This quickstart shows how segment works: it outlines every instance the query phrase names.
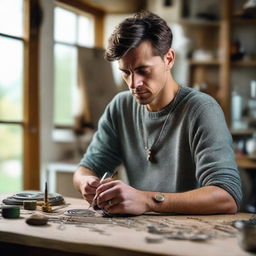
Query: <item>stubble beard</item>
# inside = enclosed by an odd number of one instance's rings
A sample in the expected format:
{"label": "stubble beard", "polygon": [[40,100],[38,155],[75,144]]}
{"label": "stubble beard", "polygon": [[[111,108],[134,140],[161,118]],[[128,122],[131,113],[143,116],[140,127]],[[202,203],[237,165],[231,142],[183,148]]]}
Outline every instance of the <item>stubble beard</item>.
{"label": "stubble beard", "polygon": [[[161,92],[163,91],[167,84],[167,73],[165,73],[165,78],[163,82],[162,81],[162,85],[156,93],[152,93],[150,90],[146,89],[145,93],[150,95],[144,98],[143,96],[141,97],[137,94],[131,90],[131,92],[133,96],[139,104],[143,105],[147,105],[154,102],[155,101],[161,96]],[[138,92],[143,91],[144,91],[143,89],[139,89]]]}
{"label": "stubble beard", "polygon": [[151,94],[148,98],[143,101],[139,99],[135,96],[138,103],[142,105],[148,105],[155,102],[159,101],[159,99],[161,96],[161,91],[162,93],[167,84],[167,77],[166,75],[164,82],[163,80],[162,85],[163,86],[159,87],[159,90],[153,94],[151,91],[149,93]]}

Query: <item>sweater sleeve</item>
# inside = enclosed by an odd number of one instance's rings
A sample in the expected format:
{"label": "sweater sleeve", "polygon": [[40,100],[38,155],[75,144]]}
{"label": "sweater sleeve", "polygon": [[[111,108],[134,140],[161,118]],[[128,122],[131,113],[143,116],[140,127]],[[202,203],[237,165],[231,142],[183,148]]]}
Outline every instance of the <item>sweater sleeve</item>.
{"label": "sweater sleeve", "polygon": [[241,184],[239,172],[235,160],[234,152],[232,146],[232,138],[226,124],[223,112],[219,105],[216,103],[208,103],[200,106],[195,114],[192,122],[190,135],[191,141],[191,146],[193,154],[193,158],[196,166],[196,177],[200,186],[207,186],[212,185],[220,187],[227,191],[235,200],[239,209],[242,198]]}
{"label": "sweater sleeve", "polygon": [[102,116],[99,121],[98,126],[98,130],[94,135],[92,141],[89,146],[81,161],[80,162],[79,166],[83,166],[88,168],[94,171],[97,176],[101,176],[107,171],[112,172],[121,162],[120,147],[118,139],[117,122],[118,114],[115,107],[115,100],[112,101],[106,108]]}

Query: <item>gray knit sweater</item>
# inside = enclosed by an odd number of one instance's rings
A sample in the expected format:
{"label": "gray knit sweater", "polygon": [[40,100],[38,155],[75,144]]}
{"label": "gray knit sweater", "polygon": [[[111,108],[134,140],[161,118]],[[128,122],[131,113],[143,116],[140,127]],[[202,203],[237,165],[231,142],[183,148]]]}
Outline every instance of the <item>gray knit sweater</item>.
{"label": "gray knit sweater", "polygon": [[[138,104],[129,91],[118,93],[107,107],[99,122],[98,128],[88,149],[79,165],[92,169],[98,176],[102,176],[105,171],[113,172],[116,167],[122,163],[125,167],[130,185],[137,189],[149,191],[174,192],[182,192],[208,185],[214,185],[223,188],[233,196],[239,207],[242,197],[240,177],[234,158],[232,146],[232,139],[226,124],[222,110],[216,101],[210,96],[187,87],[182,87],[174,100],[167,106],[159,112],[148,112],[145,106]],[[154,142],[155,148],[155,162],[148,162],[145,146],[151,146]],[[158,137],[168,114],[168,118],[160,137]]]}

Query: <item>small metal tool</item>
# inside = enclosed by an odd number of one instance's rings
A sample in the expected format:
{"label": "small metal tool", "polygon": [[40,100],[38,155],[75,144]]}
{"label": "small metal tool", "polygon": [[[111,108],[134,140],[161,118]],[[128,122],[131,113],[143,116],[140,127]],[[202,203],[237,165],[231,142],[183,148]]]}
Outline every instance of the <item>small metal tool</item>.
{"label": "small metal tool", "polygon": [[[92,202],[89,206],[88,209],[95,206],[95,201],[97,197],[96,195],[95,195]],[[104,180],[108,173],[109,172],[105,172],[101,179],[100,180],[100,184],[101,184],[103,180]]]}
{"label": "small metal tool", "polygon": [[45,212],[52,212],[52,208],[49,202],[48,193],[47,182],[45,182],[45,187],[44,198],[44,202],[42,206],[42,211]]}
{"label": "small metal tool", "polygon": [[101,179],[100,178],[100,183],[104,180],[108,173],[109,172],[105,172]]}

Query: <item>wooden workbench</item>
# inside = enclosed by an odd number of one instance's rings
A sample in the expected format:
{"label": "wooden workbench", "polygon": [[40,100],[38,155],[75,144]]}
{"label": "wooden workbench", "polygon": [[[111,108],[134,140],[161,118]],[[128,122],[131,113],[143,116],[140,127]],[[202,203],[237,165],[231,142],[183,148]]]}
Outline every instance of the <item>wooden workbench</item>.
{"label": "wooden workbench", "polygon": [[[25,220],[32,212],[21,209],[21,217],[18,219],[8,219],[0,218],[0,255],[11,255],[15,253],[28,256],[33,255],[39,256],[44,255],[50,256],[77,255],[127,256],[142,255],[179,255],[181,256],[194,255],[198,256],[203,255],[214,256],[219,255],[223,256],[248,255],[253,255],[240,248],[238,241],[238,235],[239,231],[231,225],[232,221],[239,219],[249,219],[252,215],[243,213],[231,215],[214,215],[208,216],[196,215],[162,215],[150,214],[134,217],[105,218],[101,216],[91,217],[84,217],[84,222],[80,224],[63,224],[51,221],[45,226],[31,226],[26,224]],[[57,213],[51,214],[54,218],[64,216],[63,212],[68,209],[87,209],[88,205],[84,200],[71,198],[65,198],[66,202],[71,204],[66,208],[59,209]],[[189,235],[195,232],[207,235],[212,238],[205,241],[195,241],[180,239],[174,239],[173,234]],[[1,203],[4,196],[0,196]]]}

